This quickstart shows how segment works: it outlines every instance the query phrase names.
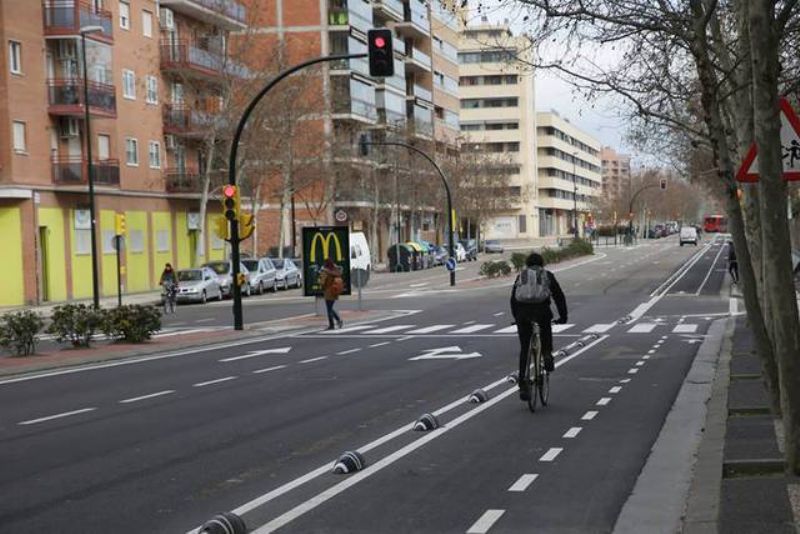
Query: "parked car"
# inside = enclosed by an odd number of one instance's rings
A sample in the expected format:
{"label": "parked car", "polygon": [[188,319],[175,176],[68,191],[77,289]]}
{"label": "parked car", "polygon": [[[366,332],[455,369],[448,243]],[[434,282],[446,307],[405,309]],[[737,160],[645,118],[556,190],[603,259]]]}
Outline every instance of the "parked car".
{"label": "parked car", "polygon": [[691,243],[697,246],[698,244],[698,237],[696,229],[694,227],[686,225],[682,227],[680,231],[679,237],[680,247],[687,243]]}
{"label": "parked car", "polygon": [[434,265],[439,266],[444,264],[449,256],[447,247],[435,245],[433,245],[434,249]]}
{"label": "parked car", "polygon": [[195,269],[190,269],[178,270],[176,274],[178,285],[176,297],[177,302],[199,302],[204,303],[209,299],[215,299],[222,300],[222,291],[218,282],[217,277],[214,272],[207,268],[199,268]]}
{"label": "parked car", "polygon": [[370,249],[365,236],[364,232],[352,232],[350,235],[350,265],[351,269],[363,269],[369,271],[371,270],[371,262]]}
{"label": "parked car", "polygon": [[478,256],[478,250],[477,243],[475,239],[466,239],[464,240],[460,240],[460,242],[464,248],[466,253],[466,257],[467,261],[473,261],[477,260]]}
{"label": "parked car", "polygon": [[455,245],[455,255],[457,263],[463,262],[467,260],[467,254],[465,249],[463,245],[458,241]]}
{"label": "parked car", "polygon": [[668,236],[666,228],[663,224],[657,224],[650,228],[648,232],[648,238],[653,239],[657,239]]}
{"label": "parked car", "polygon": [[287,289],[291,287],[298,288],[302,286],[302,276],[299,270],[293,261],[288,258],[281,259],[277,258],[270,258],[276,269],[277,287],[283,289]]}
{"label": "parked car", "polygon": [[[232,262],[226,260],[208,262],[202,266],[207,267],[213,271],[216,275],[224,297],[232,295],[233,274],[232,271]],[[245,282],[241,290],[243,295],[251,296],[252,288],[250,284],[250,274],[248,270],[244,265],[240,263],[240,272],[245,275]]]}
{"label": "parked car", "polygon": [[241,261],[250,272],[251,279],[250,283],[254,291],[260,295],[268,290],[277,291],[277,272],[275,266],[269,258],[262,258],[260,259],[245,259]]}
{"label": "parked car", "polygon": [[498,253],[502,254],[505,250],[499,240],[486,240],[484,247],[484,251],[487,253]]}

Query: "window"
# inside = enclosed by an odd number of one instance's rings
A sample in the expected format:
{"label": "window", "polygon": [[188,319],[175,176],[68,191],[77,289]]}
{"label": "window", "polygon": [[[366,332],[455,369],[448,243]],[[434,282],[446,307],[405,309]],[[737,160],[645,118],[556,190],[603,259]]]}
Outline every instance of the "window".
{"label": "window", "polygon": [[21,50],[22,46],[20,42],[14,41],[9,41],[9,61],[10,69],[11,73],[16,74],[22,74],[22,65]]}
{"label": "window", "polygon": [[160,148],[160,143],[156,141],[150,141],[148,155],[149,153],[149,164],[150,168],[156,169],[161,167]]}
{"label": "window", "polygon": [[130,70],[124,69],[122,77],[123,79],[123,97],[127,99],[135,100],[136,98],[135,77],[135,73]]}
{"label": "window", "polygon": [[126,150],[126,164],[130,166],[138,166],[139,162],[138,157],[138,143],[137,139],[133,138],[126,138],[125,144]]}
{"label": "window", "polygon": [[519,215],[518,219],[518,223],[519,233],[527,233],[527,220],[526,215],[522,214],[524,215]]}
{"label": "window", "polygon": [[108,160],[110,156],[110,136],[105,134],[98,134],[97,139],[98,152],[97,156],[98,160],[103,161]]}
{"label": "window", "polygon": [[133,229],[129,231],[130,240],[129,241],[129,249],[131,253],[140,253],[144,252],[144,234],[142,230],[138,229]]}
{"label": "window", "polygon": [[153,25],[153,15],[150,11],[142,10],[142,29],[144,37],[152,37]]}
{"label": "window", "polygon": [[18,153],[27,153],[26,132],[26,123],[21,121],[13,121],[13,143],[14,151]]}
{"label": "window", "polygon": [[121,29],[130,30],[130,3],[126,1],[120,1],[119,6],[119,19]]}
{"label": "window", "polygon": [[74,250],[76,255],[87,255],[91,253],[91,229],[82,229],[74,228]]}
{"label": "window", "polygon": [[146,78],[146,102],[149,104],[158,104],[158,88],[157,77],[149,75]]}
{"label": "window", "polygon": [[170,252],[170,235],[169,230],[158,230],[156,233],[156,246],[157,252]]}

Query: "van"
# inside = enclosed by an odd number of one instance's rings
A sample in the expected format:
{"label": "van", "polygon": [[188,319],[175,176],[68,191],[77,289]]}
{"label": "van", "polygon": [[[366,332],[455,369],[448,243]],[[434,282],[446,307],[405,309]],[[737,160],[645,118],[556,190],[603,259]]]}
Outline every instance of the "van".
{"label": "van", "polygon": [[686,243],[691,243],[697,246],[698,244],[698,239],[697,230],[693,227],[688,225],[684,225],[681,229],[679,238],[680,246],[682,246]]}
{"label": "van", "polygon": [[363,269],[369,271],[371,270],[371,258],[369,246],[366,238],[364,232],[354,232],[349,234],[350,248],[350,265],[351,269]]}

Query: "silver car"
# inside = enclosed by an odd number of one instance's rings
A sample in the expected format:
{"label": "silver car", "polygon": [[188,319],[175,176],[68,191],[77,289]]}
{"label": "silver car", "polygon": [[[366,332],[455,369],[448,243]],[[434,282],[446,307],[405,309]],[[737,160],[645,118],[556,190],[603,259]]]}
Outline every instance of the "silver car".
{"label": "silver car", "polygon": [[276,269],[277,273],[277,285],[279,288],[286,289],[293,287],[298,288],[302,286],[302,276],[298,268],[292,260],[287,258],[282,259],[274,258],[270,258]]}
{"label": "silver car", "polygon": [[222,300],[223,295],[215,273],[209,269],[205,268],[178,270],[176,274],[178,283],[178,290],[176,296],[177,302],[199,302],[204,303],[209,299],[213,299]]}
{"label": "silver car", "polygon": [[241,261],[250,272],[250,284],[256,293],[260,295],[268,290],[277,291],[277,286],[276,269],[270,258],[263,258],[259,259],[245,259]]}
{"label": "silver car", "polygon": [[[216,275],[223,294],[226,297],[232,295],[232,286],[233,282],[232,269],[232,262],[224,260],[207,262],[203,266],[212,270]],[[250,296],[252,292],[252,288],[250,284],[250,275],[249,271],[244,265],[240,263],[240,273],[245,274],[245,283],[241,289],[242,294]]]}

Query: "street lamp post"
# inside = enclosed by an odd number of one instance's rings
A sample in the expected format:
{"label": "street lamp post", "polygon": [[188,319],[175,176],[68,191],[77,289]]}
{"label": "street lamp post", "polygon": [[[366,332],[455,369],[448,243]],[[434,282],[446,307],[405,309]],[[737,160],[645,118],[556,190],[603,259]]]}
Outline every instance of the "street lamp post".
{"label": "street lamp post", "polygon": [[83,95],[85,130],[85,137],[87,160],[87,176],[89,196],[90,212],[91,250],[92,283],[93,297],[93,304],[95,308],[99,308],[99,283],[97,249],[95,205],[94,182],[94,168],[92,158],[92,145],[90,121],[88,82],[88,69],[86,49],[86,35],[90,33],[103,32],[102,26],[82,26],[79,31],[81,38],[81,47],[83,67]]}
{"label": "street lamp post", "polygon": [[573,220],[574,238],[577,239],[579,238],[578,226],[577,215],[577,185],[576,166],[576,162],[578,153],[577,151],[573,153],[573,198],[574,202],[573,213]]}

